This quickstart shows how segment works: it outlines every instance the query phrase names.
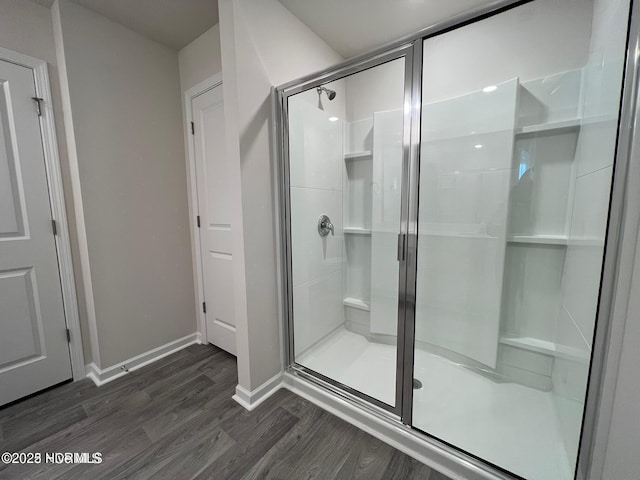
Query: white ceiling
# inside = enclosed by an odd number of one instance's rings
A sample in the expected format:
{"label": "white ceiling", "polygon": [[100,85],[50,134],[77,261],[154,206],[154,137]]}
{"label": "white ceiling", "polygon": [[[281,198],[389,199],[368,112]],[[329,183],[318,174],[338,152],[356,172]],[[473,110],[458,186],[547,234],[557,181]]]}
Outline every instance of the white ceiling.
{"label": "white ceiling", "polygon": [[283,5],[335,50],[346,58],[362,53],[412,33],[422,28],[485,4],[491,3],[491,0],[324,0],[320,1],[306,0],[279,0]]}
{"label": "white ceiling", "polygon": [[[71,0],[75,3],[79,4],[129,28],[147,37],[176,50],[181,49],[218,22],[218,0]],[[53,4],[53,0],[33,0],[37,3],[49,7]]]}

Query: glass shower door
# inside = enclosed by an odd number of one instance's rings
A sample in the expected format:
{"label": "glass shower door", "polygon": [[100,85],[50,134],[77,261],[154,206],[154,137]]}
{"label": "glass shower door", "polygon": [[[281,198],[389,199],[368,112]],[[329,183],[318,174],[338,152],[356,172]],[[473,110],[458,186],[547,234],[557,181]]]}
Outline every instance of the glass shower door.
{"label": "glass shower door", "polygon": [[289,276],[292,295],[289,326],[293,331],[290,353],[295,367],[389,410],[397,411],[397,373],[398,292],[399,270],[397,242],[401,224],[401,207],[405,154],[403,142],[405,125],[404,117],[406,54],[400,52],[365,69],[287,96],[289,198],[291,269]]}
{"label": "glass shower door", "polygon": [[414,363],[414,376],[423,386],[413,391],[412,426],[525,479],[566,480],[574,478],[595,324],[615,148],[625,48],[629,1],[585,2],[566,0],[537,0],[424,41]]}

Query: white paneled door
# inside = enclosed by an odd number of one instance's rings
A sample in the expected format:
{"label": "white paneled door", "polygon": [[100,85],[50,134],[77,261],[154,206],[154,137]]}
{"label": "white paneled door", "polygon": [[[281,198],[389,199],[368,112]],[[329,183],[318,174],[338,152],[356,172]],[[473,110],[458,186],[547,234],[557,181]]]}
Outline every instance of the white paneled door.
{"label": "white paneled door", "polygon": [[33,70],[0,60],[0,406],[7,403],[72,378],[70,357],[47,179],[39,121]]}
{"label": "white paneled door", "polygon": [[193,129],[192,127],[196,165],[202,270],[204,302],[203,308],[206,320],[207,341],[235,355],[236,354],[235,321],[233,293],[231,219],[225,138],[225,129],[223,103],[223,86],[219,85],[192,99]]}

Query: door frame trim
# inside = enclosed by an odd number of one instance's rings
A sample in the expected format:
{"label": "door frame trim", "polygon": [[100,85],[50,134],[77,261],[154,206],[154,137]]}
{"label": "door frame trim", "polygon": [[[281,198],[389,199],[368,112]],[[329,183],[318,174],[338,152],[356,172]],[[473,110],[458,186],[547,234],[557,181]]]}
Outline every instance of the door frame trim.
{"label": "door frame trim", "polygon": [[39,121],[44,156],[49,198],[52,214],[52,218],[57,224],[57,233],[54,237],[56,248],[58,268],[60,275],[65,321],[70,333],[69,347],[72,371],[74,381],[84,379],[86,374],[77,296],[72,258],[68,220],[66,211],[63,185],[51,92],[47,62],[43,60],[0,47],[0,59],[33,70],[36,95],[42,99]]}
{"label": "door frame trim", "polygon": [[205,302],[200,233],[196,218],[199,214],[196,165],[194,137],[190,132],[190,126],[193,119],[192,99],[212,89],[222,85],[222,73],[217,73],[185,91],[184,97],[185,119],[184,129],[187,148],[187,173],[189,194],[188,199],[189,216],[192,250],[192,259],[194,276],[198,339],[200,343],[207,343],[207,335],[206,316],[201,305]]}

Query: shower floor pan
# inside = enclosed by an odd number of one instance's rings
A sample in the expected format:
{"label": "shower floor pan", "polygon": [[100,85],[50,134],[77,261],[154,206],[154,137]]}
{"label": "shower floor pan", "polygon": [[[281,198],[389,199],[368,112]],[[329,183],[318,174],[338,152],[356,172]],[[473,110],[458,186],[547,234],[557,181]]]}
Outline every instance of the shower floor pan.
{"label": "shower floor pan", "polygon": [[[416,350],[414,377],[422,383],[422,388],[414,391],[413,423],[415,427],[490,462],[531,480],[559,480],[572,478],[572,471],[562,439],[551,392],[544,392],[514,383],[498,383],[436,355]],[[308,350],[297,359],[297,363],[389,404],[393,404],[395,395],[396,346],[369,342],[364,336],[340,328]]]}

